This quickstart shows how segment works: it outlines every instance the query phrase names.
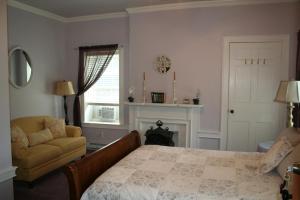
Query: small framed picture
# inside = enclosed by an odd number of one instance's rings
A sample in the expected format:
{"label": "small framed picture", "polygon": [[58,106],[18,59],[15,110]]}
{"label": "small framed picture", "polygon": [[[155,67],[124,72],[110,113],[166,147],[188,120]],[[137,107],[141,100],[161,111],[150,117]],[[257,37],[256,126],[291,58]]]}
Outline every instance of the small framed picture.
{"label": "small framed picture", "polygon": [[163,92],[151,92],[151,95],[152,103],[164,103],[165,101],[165,93]]}

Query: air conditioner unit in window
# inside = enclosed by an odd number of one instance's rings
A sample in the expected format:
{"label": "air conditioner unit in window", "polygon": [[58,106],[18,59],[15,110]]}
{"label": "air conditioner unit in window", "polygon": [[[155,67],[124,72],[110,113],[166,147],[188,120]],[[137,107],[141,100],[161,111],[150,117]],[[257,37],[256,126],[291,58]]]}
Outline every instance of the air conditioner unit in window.
{"label": "air conditioner unit in window", "polygon": [[98,119],[99,117],[101,121],[106,122],[112,122],[116,121],[117,117],[117,113],[115,107],[100,107],[100,109],[98,111]]}

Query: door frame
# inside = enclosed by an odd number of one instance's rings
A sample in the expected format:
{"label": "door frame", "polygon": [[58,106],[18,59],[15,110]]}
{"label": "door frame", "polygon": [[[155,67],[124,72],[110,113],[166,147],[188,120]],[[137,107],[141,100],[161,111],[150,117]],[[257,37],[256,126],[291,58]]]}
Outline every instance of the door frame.
{"label": "door frame", "polygon": [[223,39],[223,52],[222,75],[222,89],[221,112],[221,123],[220,150],[227,150],[228,126],[228,109],[229,111],[228,105],[229,101],[228,97],[229,93],[229,87],[230,57],[229,59],[230,53],[230,43],[265,42],[282,42],[282,58],[283,56],[282,64],[286,68],[283,68],[283,77],[288,80],[289,76],[289,45],[290,39],[289,35],[254,35],[252,36],[225,36]]}

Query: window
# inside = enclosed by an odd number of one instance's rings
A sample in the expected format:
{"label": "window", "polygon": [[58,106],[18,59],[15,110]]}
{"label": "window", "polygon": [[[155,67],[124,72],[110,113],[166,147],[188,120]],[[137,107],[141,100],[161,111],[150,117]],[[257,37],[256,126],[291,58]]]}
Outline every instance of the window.
{"label": "window", "polygon": [[[120,73],[121,66],[120,59],[120,54],[121,50],[119,49],[115,53],[106,69],[101,76],[97,81],[89,90],[84,93],[84,124],[98,124],[121,125],[122,123],[122,110],[120,102],[121,91],[120,88]],[[92,55],[90,59],[96,59],[96,57],[102,55]]]}

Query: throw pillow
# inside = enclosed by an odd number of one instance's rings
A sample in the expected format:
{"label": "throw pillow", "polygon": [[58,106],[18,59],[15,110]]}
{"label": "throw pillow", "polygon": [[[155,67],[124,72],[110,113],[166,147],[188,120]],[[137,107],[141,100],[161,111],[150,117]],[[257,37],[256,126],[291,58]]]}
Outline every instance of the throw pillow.
{"label": "throw pillow", "polygon": [[284,180],[284,178],[285,174],[288,167],[295,163],[300,163],[300,144],[298,144],[291,153],[286,156],[280,163],[277,167],[277,171]]}
{"label": "throw pillow", "polygon": [[282,136],[276,143],[272,145],[271,149],[266,153],[263,156],[260,161],[260,172],[263,173],[267,173],[274,169],[285,157],[287,154],[293,150],[293,146],[292,146],[287,138],[288,137]]}
{"label": "throw pillow", "polygon": [[52,118],[49,118],[45,119],[45,128],[48,128],[51,132],[53,136],[53,138],[55,138],[66,137],[65,124],[65,123],[64,119],[56,119]]}
{"label": "throw pillow", "polygon": [[49,129],[46,129],[36,132],[28,134],[29,144],[29,146],[33,146],[44,143],[53,139],[53,137]]}
{"label": "throw pillow", "polygon": [[27,148],[29,144],[28,138],[27,137],[23,130],[19,127],[17,126],[15,126],[11,128],[11,141],[14,143],[18,143],[20,148]]}
{"label": "throw pillow", "polygon": [[289,141],[292,145],[293,146],[295,146],[300,143],[300,133],[296,128],[290,127],[292,128],[287,128],[282,131],[277,138],[277,141],[281,138],[285,136]]}

